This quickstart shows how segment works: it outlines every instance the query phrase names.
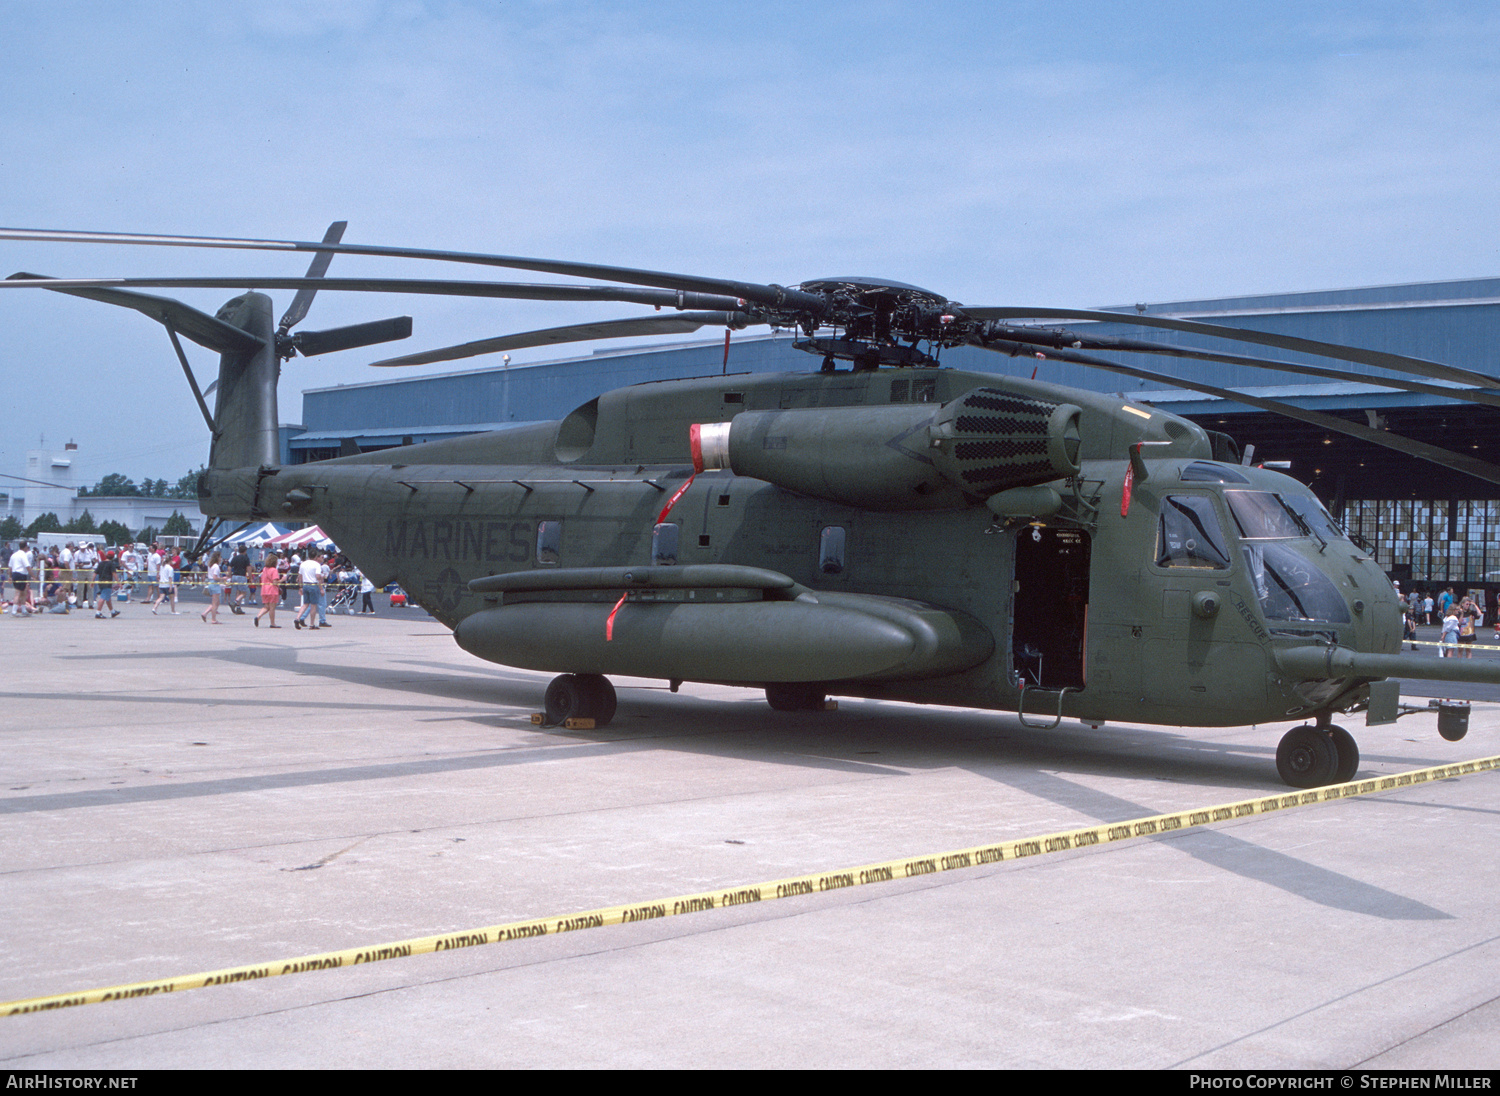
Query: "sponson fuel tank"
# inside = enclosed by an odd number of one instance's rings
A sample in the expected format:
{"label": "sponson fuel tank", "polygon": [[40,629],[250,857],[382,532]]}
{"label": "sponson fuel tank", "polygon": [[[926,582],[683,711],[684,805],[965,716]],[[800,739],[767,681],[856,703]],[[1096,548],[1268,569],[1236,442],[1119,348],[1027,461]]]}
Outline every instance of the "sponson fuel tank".
{"label": "sponson fuel tank", "polygon": [[980,386],[943,406],[915,405],[851,408],[818,408],[743,412],[728,423],[696,424],[691,428],[694,465],[697,470],[723,468],[806,495],[872,510],[893,511],[943,509],[971,505],[1000,490],[1043,483],[1077,474],[1079,469],[1081,409],[1075,405]]}
{"label": "sponson fuel tank", "polygon": [[731,565],[570,569],[514,573],[475,580],[469,588],[477,594],[502,594],[505,603],[468,616],[454,630],[459,645],[477,656],[521,668],[548,669],[563,666],[570,672],[738,683],[876,681],[934,677],[964,671],[988,659],[995,648],[991,633],[970,615],[906,599],[807,590],[777,571]]}

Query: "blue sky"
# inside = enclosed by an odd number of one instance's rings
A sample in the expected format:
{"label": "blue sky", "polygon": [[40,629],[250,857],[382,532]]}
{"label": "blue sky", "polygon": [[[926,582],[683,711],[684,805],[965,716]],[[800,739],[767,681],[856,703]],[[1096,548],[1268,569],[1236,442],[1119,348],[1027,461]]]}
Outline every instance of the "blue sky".
{"label": "blue sky", "polygon": [[[923,285],[970,304],[1093,305],[1499,275],[1500,10],[1486,4],[950,3],[782,4],[367,2],[207,4],[56,2],[0,4],[0,225],[315,239],[332,219],[349,220],[348,241],[540,255],[786,283],[833,274],[866,274]],[[10,399],[0,442],[0,472],[18,473],[27,447],[77,438],[89,480],[109,472],[174,479],[206,457],[206,434],[161,329],[140,316],[84,301],[0,291],[0,368]],[[623,307],[320,295],[304,327],[316,328],[409,312],[417,325],[403,352],[539,326],[631,314]],[[0,242],[0,268],[64,275],[300,273],[306,261],[285,256]],[[297,419],[302,388],[375,379],[368,350],[289,363],[282,381],[282,419]],[[464,268],[338,258],[331,272],[492,276]],[[231,293],[188,292],[182,298],[210,312]],[[200,377],[215,375],[211,354],[191,348]]]}

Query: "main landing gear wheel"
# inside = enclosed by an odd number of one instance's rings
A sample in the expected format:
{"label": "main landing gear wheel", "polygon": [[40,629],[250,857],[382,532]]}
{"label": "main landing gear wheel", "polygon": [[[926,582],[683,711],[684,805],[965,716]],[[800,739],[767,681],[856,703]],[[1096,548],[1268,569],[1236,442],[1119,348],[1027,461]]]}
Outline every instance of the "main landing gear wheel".
{"label": "main landing gear wheel", "polygon": [[548,685],[544,700],[545,718],[550,725],[560,725],[572,718],[592,719],[596,727],[606,726],[612,719],[617,709],[617,696],[614,688],[605,676],[594,674],[566,674],[556,678]]}
{"label": "main landing gear wheel", "polygon": [[765,687],[767,701],[774,710],[786,712],[805,711],[822,711],[826,700],[826,690],[820,685],[805,683],[769,683]]}
{"label": "main landing gear wheel", "polygon": [[[1332,735],[1309,725],[1302,725],[1286,733],[1278,745],[1276,758],[1278,773],[1288,785],[1299,788],[1315,788],[1335,782],[1342,758]],[[1353,754],[1354,765],[1358,766],[1356,749]]]}

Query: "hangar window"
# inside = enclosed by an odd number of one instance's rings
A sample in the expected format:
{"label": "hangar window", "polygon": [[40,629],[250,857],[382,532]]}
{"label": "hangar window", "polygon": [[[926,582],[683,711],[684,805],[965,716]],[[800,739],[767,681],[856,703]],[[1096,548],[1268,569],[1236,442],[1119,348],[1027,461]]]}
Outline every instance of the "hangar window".
{"label": "hangar window", "polygon": [[679,549],[680,527],[673,523],[662,523],[654,526],[652,545],[652,563],[656,565],[671,565],[677,562]]}
{"label": "hangar window", "polygon": [[539,565],[555,565],[560,562],[561,521],[540,521],[537,527],[536,559]]}
{"label": "hangar window", "polygon": [[1163,501],[1160,514],[1156,566],[1170,568],[1229,569],[1230,561],[1225,539],[1210,497],[1203,495],[1167,496]]}
{"label": "hangar window", "polygon": [[826,575],[841,575],[845,568],[846,530],[842,527],[827,527],[822,530],[820,538],[819,565],[819,572]]}

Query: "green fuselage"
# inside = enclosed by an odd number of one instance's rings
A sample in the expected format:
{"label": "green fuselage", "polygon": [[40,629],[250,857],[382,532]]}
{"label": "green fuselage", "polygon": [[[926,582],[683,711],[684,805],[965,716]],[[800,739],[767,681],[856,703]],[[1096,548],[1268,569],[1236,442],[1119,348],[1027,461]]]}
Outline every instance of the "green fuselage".
{"label": "green fuselage", "polygon": [[[485,658],[562,673],[652,667],[665,676],[756,685],[770,680],[825,681],[828,692],[1015,711],[1026,684],[1025,708],[1084,719],[1206,726],[1289,720],[1349,703],[1361,680],[1292,681],[1277,667],[1275,648],[1320,643],[1376,654],[1399,651],[1401,611],[1385,574],[1332,526],[1303,485],[1272,471],[1216,462],[1206,434],[1184,419],[1096,394],[1005,378],[929,368],[846,373],[709,378],[635,386],[593,400],[564,421],[298,466],[210,471],[201,490],[204,512],[229,517],[317,521],[378,585],[393,581],[446,625],[457,628],[476,614],[521,611],[535,624],[531,644],[469,648]],[[906,401],[942,405],[979,386],[1058,400],[1082,408],[1079,474],[1049,483],[1065,504],[1053,514],[1028,515],[987,507],[979,494],[872,510],[801,493],[724,469],[693,474],[687,434],[692,423],[728,422],[745,410],[844,408],[849,415]],[[761,656],[752,679],[736,673],[736,613],[756,613],[760,592],[730,588],[660,591],[597,589],[518,596],[470,591],[471,580],[533,570],[672,566],[734,565],[786,575],[802,595],[761,615],[799,630],[783,665]],[[842,624],[833,606],[928,608],[949,613],[978,662],[961,670],[888,670],[859,675],[837,659]],[[700,655],[631,662],[631,644],[651,644],[648,621],[692,618]],[[607,619],[620,660],[586,667],[553,632],[582,628],[600,651]],[[661,524],[676,525],[674,559],[661,561]],[[1144,442],[1141,455],[1123,506],[1132,445]],[[895,436],[875,456],[889,462]],[[912,448],[913,468],[932,461]]]}

